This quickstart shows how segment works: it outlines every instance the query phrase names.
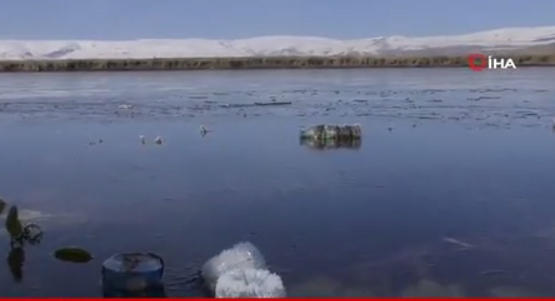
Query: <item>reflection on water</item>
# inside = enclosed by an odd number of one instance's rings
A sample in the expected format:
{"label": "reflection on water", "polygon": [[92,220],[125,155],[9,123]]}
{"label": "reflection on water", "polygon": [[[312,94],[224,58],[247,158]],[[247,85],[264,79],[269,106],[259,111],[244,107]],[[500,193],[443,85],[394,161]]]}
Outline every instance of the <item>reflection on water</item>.
{"label": "reflection on water", "polygon": [[12,245],[7,259],[9,268],[14,280],[19,283],[23,278],[23,266],[25,259],[25,252],[23,246],[19,246],[13,247]]}
{"label": "reflection on water", "polygon": [[320,150],[337,149],[341,148],[352,149],[357,149],[361,147],[361,139],[317,139],[301,138],[300,141],[301,145],[303,145],[313,149]]}
{"label": "reflection on water", "polygon": [[[0,272],[0,289],[5,296],[101,296],[106,294],[100,284],[100,265],[112,254],[122,252],[155,252],[166,260],[165,293],[169,296],[203,296],[207,295],[197,277],[199,268],[211,255],[238,241],[251,240],[264,253],[270,268],[281,276],[290,296],[415,296],[424,295],[459,296],[554,295],[555,247],[554,199],[555,145],[551,119],[555,114],[555,91],[551,86],[555,68],[521,68],[514,72],[492,72],[477,74],[464,69],[402,70],[237,71],[205,72],[26,74],[0,75],[0,136],[4,142],[0,151],[0,193],[11,206],[19,206],[23,224],[38,224],[49,235],[37,245],[11,249],[6,231],[0,232],[0,254],[8,263]],[[299,129],[316,124],[349,124],[360,123],[364,130],[359,141],[299,141]],[[58,247],[78,245],[96,255],[88,264],[78,265],[58,261],[51,255]],[[240,104],[272,101],[292,103],[285,106],[233,106]],[[314,149],[353,149],[357,151],[310,151]],[[151,145],[156,136],[164,137],[161,145]]]}
{"label": "reflection on water", "polygon": [[142,290],[124,290],[107,286],[103,286],[102,291],[103,289],[103,297],[120,297],[118,298],[125,297],[143,297],[162,298],[167,297],[164,285],[158,285],[156,286],[151,286],[146,289]]}

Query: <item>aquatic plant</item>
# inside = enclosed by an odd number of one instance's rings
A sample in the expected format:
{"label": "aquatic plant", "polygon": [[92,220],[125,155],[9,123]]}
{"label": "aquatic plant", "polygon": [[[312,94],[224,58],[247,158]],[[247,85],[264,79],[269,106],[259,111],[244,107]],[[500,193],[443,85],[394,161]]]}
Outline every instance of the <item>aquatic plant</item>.
{"label": "aquatic plant", "polygon": [[[23,277],[23,267],[25,259],[25,252],[24,247],[26,242],[32,245],[40,244],[43,234],[42,228],[35,224],[24,224],[20,221],[17,206],[12,206],[8,212],[5,223],[5,227],[10,237],[10,251],[8,255],[7,262],[11,273],[15,281],[21,281]],[[5,200],[0,200],[0,214],[2,213],[6,205]]]}
{"label": "aquatic plant", "polygon": [[58,259],[64,261],[78,263],[85,263],[93,259],[93,256],[87,251],[81,248],[77,247],[67,247],[58,249],[54,252],[54,256]]}
{"label": "aquatic plant", "polygon": [[9,211],[6,219],[5,226],[6,229],[9,234],[11,239],[14,240],[19,240],[22,238],[23,232],[23,227],[19,219],[18,214],[18,210],[16,206],[12,206]]}
{"label": "aquatic plant", "polygon": [[[375,57],[353,55],[348,56],[320,57],[316,56],[310,57],[301,56],[297,57],[284,56],[280,57],[237,57],[205,58],[167,58],[137,59],[85,59],[63,60],[0,61],[0,72],[6,72],[31,71],[35,72],[68,71],[100,71],[115,70],[119,71],[130,70],[193,70],[216,69],[243,69],[310,68],[377,68],[388,67],[392,68],[403,67],[468,67],[467,58],[462,56],[409,56],[401,57],[397,56]],[[555,65],[555,55],[518,55],[510,55],[520,66]]]}

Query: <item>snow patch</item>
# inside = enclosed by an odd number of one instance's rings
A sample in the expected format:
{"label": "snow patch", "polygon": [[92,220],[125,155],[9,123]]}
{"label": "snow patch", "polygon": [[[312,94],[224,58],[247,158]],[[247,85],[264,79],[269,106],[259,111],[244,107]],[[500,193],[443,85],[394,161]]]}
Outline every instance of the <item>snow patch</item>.
{"label": "snow patch", "polygon": [[232,57],[275,56],[326,56],[349,55],[380,55],[395,54],[400,55],[417,51],[421,54],[428,52],[436,54],[439,49],[443,55],[458,54],[470,47],[476,49],[516,49],[553,43],[555,35],[555,26],[539,27],[506,28],[461,35],[418,37],[395,36],[348,40],[341,40],[318,37],[288,36],[267,36],[244,39],[230,40],[186,39],[147,39],[116,41],[90,40],[0,40],[0,60],[53,59],[118,59]]}

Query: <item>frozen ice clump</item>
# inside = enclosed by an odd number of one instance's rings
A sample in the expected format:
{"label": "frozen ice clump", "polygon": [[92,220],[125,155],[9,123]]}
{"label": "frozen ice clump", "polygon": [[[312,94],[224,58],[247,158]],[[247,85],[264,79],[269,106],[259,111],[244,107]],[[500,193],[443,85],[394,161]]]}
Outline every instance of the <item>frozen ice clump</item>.
{"label": "frozen ice clump", "polygon": [[215,296],[219,298],[242,297],[285,297],[286,293],[281,278],[276,274],[270,272],[264,269],[237,269],[224,273],[217,281],[215,291]]}
{"label": "frozen ice clump", "polygon": [[227,272],[236,269],[265,269],[266,267],[265,261],[261,253],[254,245],[249,242],[236,243],[232,248],[225,250],[205,263],[202,268],[202,275],[211,290],[214,291],[218,278]]}

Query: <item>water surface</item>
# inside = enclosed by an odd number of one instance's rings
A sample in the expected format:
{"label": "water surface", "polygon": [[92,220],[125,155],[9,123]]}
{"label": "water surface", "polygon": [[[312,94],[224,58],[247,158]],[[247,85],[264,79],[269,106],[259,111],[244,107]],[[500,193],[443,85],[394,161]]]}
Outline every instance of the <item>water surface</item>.
{"label": "water surface", "polygon": [[[0,270],[0,290],[7,296],[101,296],[100,267],[103,260],[117,251],[153,251],[166,258],[166,293],[171,296],[196,296],[205,294],[195,275],[204,261],[221,250],[246,239],[261,248],[272,271],[281,274],[290,296],[509,295],[555,295],[555,224],[552,217],[555,207],[555,137],[551,120],[555,113],[555,68],[524,68],[508,72],[474,72],[464,69],[302,70],[95,73],[0,74],[0,194],[9,204],[19,206],[24,221],[37,223],[46,231],[40,245],[26,246],[22,279],[15,280],[6,262]],[[363,130],[362,144],[354,148],[318,149],[299,143],[299,129],[318,123],[361,123]],[[83,246],[96,256],[87,265],[58,262],[51,254],[56,248],[68,245]],[[0,231],[0,257],[7,258],[10,248],[7,233]],[[281,106],[253,106],[254,102],[292,102]],[[198,132],[201,123],[212,131],[204,137]],[[151,143],[158,134],[164,138],[162,146]],[[143,146],[138,135],[145,135],[148,143]],[[453,240],[472,245],[466,249]]]}

